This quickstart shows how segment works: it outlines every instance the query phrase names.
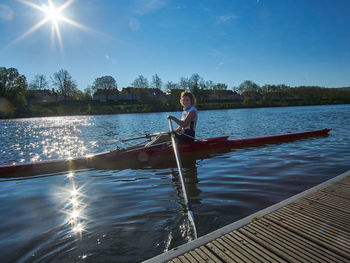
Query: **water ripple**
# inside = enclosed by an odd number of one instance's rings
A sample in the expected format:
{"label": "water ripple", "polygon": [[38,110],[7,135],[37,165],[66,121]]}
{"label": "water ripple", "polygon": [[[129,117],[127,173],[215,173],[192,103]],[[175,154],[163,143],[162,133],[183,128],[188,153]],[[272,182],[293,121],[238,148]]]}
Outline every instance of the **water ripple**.
{"label": "water ripple", "polygon": [[[102,170],[92,169],[26,178],[0,179],[0,232],[1,262],[60,262],[64,261],[119,262],[138,262],[185,243],[192,238],[177,169],[148,169]],[[333,128],[330,136],[235,150],[229,153],[217,154],[184,167],[184,172],[193,208],[197,230],[200,236],[280,201],[350,169],[350,142],[349,137],[350,117],[350,105],[333,105],[327,106],[245,109],[199,112],[198,138],[226,135],[235,138],[265,135],[325,128]],[[4,164],[57,158],[72,157],[109,150],[121,145],[120,140],[126,138],[168,129],[166,119],[167,113],[151,113],[99,116],[86,116],[8,120],[0,120],[0,162]]]}

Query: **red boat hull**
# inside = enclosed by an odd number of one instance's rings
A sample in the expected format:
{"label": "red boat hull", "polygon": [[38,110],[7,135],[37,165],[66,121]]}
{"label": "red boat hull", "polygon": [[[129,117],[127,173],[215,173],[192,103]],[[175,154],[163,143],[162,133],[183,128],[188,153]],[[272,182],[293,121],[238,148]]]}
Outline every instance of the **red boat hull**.
{"label": "red boat hull", "polygon": [[[55,173],[64,171],[88,168],[110,169],[136,168],[147,165],[152,166],[157,166],[161,164],[165,166],[174,161],[174,156],[172,147],[169,142],[149,147],[118,149],[108,152],[97,154],[90,157],[84,157],[67,160],[56,160],[10,165],[0,166],[0,177],[9,177],[28,176],[36,174],[40,174]],[[225,152],[235,148],[264,145],[266,144],[297,140],[304,138],[322,136],[327,136],[331,129],[324,129],[314,131],[284,134],[256,137],[228,140],[228,137],[221,137],[199,140],[192,143],[180,144],[178,146],[179,152],[184,156],[183,160],[187,160],[189,155],[192,158],[204,158],[212,153]]]}

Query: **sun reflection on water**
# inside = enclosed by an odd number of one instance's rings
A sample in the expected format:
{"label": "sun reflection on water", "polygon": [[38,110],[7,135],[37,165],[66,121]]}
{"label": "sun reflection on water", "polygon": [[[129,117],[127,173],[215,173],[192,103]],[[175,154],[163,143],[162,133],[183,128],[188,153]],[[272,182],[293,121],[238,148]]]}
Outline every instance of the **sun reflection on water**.
{"label": "sun reflection on water", "polygon": [[70,226],[71,232],[76,235],[80,238],[82,237],[82,233],[86,231],[86,229],[88,222],[88,218],[84,213],[86,209],[87,205],[84,201],[86,196],[85,197],[84,185],[77,187],[75,180],[75,175],[73,171],[71,171],[65,176],[69,181],[69,187],[64,189],[65,195],[64,201],[65,205],[62,211],[66,216],[66,223]]}
{"label": "sun reflection on water", "polygon": [[[25,119],[16,120],[11,122],[11,129],[0,127],[0,139],[5,141],[3,146],[0,150],[0,157],[10,158],[12,159],[4,159],[3,164],[12,163],[35,162],[44,160],[73,158],[83,156],[95,152],[98,147],[98,143],[90,143],[91,140],[87,137],[94,133],[87,132],[93,124],[93,117],[47,117],[49,118]],[[11,155],[8,154],[10,151]]]}

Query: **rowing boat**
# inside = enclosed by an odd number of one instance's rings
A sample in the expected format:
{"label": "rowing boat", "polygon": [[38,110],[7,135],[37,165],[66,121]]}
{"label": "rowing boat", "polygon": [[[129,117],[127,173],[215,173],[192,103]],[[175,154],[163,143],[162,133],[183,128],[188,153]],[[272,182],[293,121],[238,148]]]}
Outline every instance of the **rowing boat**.
{"label": "rowing boat", "polygon": [[[175,162],[172,150],[172,146],[170,142],[166,142],[160,144],[148,146],[136,146],[125,148],[118,148],[114,150],[84,157],[80,157],[72,159],[54,160],[43,161],[0,166],[0,178],[19,177],[41,174],[55,173],[60,172],[79,169],[87,169],[91,168],[100,169],[113,169],[136,168],[147,165],[151,165],[167,164],[163,161]],[[266,144],[277,143],[296,140],[310,137],[327,136],[331,129],[323,129],[304,132],[291,133],[236,139],[228,139],[228,136],[212,138],[197,140],[191,143],[178,144],[178,149],[184,160],[190,156],[192,158],[202,158],[211,153],[226,152],[237,148],[266,145]]]}

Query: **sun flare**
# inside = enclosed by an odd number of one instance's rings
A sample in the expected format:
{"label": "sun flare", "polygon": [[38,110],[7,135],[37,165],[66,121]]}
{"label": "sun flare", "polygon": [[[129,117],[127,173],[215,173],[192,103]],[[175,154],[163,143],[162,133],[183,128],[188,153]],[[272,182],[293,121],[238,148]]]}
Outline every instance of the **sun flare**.
{"label": "sun flare", "polygon": [[79,23],[68,18],[63,15],[63,10],[72,4],[76,0],[68,0],[60,6],[56,7],[54,4],[53,0],[47,0],[46,4],[39,5],[33,2],[26,0],[16,0],[24,4],[40,11],[46,16],[27,31],[22,35],[12,42],[13,43],[18,41],[26,37],[46,24],[46,23],[51,22],[51,29],[52,43],[56,37],[62,50],[63,44],[62,37],[60,31],[60,26],[61,26],[59,22],[64,22],[70,25],[78,28],[82,30],[89,31],[89,29],[83,25],[79,24]]}
{"label": "sun flare", "polygon": [[55,24],[56,23],[62,18],[61,11],[58,9],[52,4],[49,6],[47,6],[43,9],[45,9],[46,17],[48,20]]}

